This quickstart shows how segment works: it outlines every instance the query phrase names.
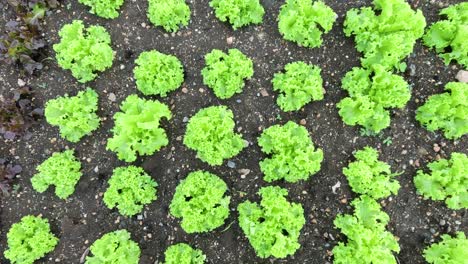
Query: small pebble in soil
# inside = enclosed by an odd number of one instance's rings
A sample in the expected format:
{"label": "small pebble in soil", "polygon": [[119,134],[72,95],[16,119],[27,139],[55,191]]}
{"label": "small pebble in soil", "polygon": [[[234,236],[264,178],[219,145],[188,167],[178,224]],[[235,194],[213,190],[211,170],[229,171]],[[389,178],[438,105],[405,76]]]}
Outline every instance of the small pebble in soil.
{"label": "small pebble in soil", "polygon": [[441,148],[440,147],[436,142],[433,147],[433,149],[436,153],[440,151]]}
{"label": "small pebble in soil", "polygon": [[261,88],[260,93],[263,97],[265,97],[269,96],[268,91],[267,93],[266,89],[262,89]]}
{"label": "small pebble in soil", "polygon": [[108,97],[109,101],[114,102],[116,101],[116,95],[113,93],[109,93]]}
{"label": "small pebble in soil", "polygon": [[183,87],[182,90],[183,93],[188,93],[188,89],[185,87]]}
{"label": "small pebble in soil", "polygon": [[226,40],[227,44],[230,45],[233,43],[234,39],[233,37],[228,37]]}
{"label": "small pebble in soil", "polygon": [[456,78],[459,82],[468,83],[468,71],[462,70],[461,70],[457,73]]}
{"label": "small pebble in soil", "polygon": [[182,121],[185,123],[189,121],[189,118],[188,117],[184,117]]}
{"label": "small pebble in soil", "polygon": [[231,161],[228,161],[227,166],[230,168],[235,168],[236,166],[235,162]]}
{"label": "small pebble in soil", "polygon": [[18,79],[18,86],[21,87],[25,86],[26,84],[26,82],[24,80],[20,79]]}

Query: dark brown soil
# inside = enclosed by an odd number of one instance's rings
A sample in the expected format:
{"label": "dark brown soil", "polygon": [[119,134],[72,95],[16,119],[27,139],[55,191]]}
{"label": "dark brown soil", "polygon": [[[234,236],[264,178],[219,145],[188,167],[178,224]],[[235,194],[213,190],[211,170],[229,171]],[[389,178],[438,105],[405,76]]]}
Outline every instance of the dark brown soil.
{"label": "dark brown soil", "polygon": [[[100,95],[100,115],[103,119],[101,128],[75,145],[60,138],[57,128],[48,125],[45,121],[33,128],[33,138],[28,141],[0,142],[0,157],[14,157],[25,168],[17,182],[20,189],[14,196],[7,199],[0,197],[0,252],[6,248],[6,234],[11,225],[27,214],[41,214],[50,220],[53,232],[60,237],[60,242],[54,251],[37,263],[79,263],[83,254],[92,243],[106,232],[126,228],[142,249],[141,263],[163,262],[165,249],[175,242],[186,242],[204,251],[209,263],[332,263],[332,247],[346,238],[332,225],[336,214],[352,212],[349,202],[355,197],[341,171],[352,158],[352,152],[367,145],[378,148],[382,152],[381,159],[391,164],[393,171],[404,172],[399,178],[402,187],[397,195],[382,201],[384,210],[390,215],[391,221],[387,228],[399,239],[401,251],[397,256],[399,263],[423,263],[422,250],[430,243],[438,240],[441,233],[453,233],[458,230],[468,231],[467,210],[449,211],[444,203],[424,200],[416,194],[412,179],[417,169],[424,168],[427,163],[456,151],[467,153],[468,141],[466,136],[457,141],[446,140],[438,133],[428,132],[415,121],[415,109],[430,95],[442,92],[445,84],[454,80],[460,65],[445,66],[435,53],[418,43],[413,54],[407,59],[408,71],[403,75],[413,88],[413,97],[405,109],[393,111],[391,128],[385,130],[382,137],[361,137],[358,127],[345,126],[338,115],[336,103],[347,94],[340,87],[340,79],[353,67],[359,65],[360,54],[355,50],[353,39],[344,37],[342,25],[346,11],[351,8],[371,4],[371,0],[325,1],[340,15],[331,33],[325,35],[322,47],[314,49],[303,48],[282,39],[278,32],[276,20],[282,1],[262,0],[266,13],[263,25],[243,28],[235,31],[215,18],[207,0],[188,0],[192,10],[192,20],[188,27],[173,35],[151,26],[145,15],[147,1],[127,0],[118,19],[112,20],[101,19],[87,12],[87,8],[75,1],[65,0],[62,8],[54,11],[47,17],[44,34],[49,44],[58,42],[57,30],[74,19],[82,19],[88,24],[101,24],[110,31],[116,55],[113,67],[87,85],[96,89]],[[113,169],[126,163],[118,160],[115,154],[104,149],[113,124],[112,117],[119,108],[119,103],[132,93],[137,93],[133,79],[134,60],[140,52],[152,49],[176,55],[185,64],[186,76],[183,88],[172,93],[166,98],[152,97],[170,105],[174,116],[172,120],[163,124],[169,134],[170,145],[154,155],[139,158],[134,164],[141,166],[159,183],[158,199],[146,208],[140,217],[124,218],[117,211],[106,209],[101,198]],[[254,251],[238,226],[236,208],[239,203],[247,199],[258,201],[257,190],[265,184],[257,163],[264,157],[255,141],[263,128],[290,120],[305,122],[314,142],[324,150],[325,156],[321,171],[307,181],[294,184],[275,182],[290,191],[289,200],[301,203],[305,209],[306,223],[300,235],[301,247],[294,256],[282,260],[256,258]],[[230,188],[232,212],[224,225],[213,232],[202,234],[188,235],[181,228],[178,221],[169,215],[168,207],[178,182],[190,172],[199,169],[208,170],[221,176]],[[224,104],[234,111],[237,127],[251,145],[234,158],[235,168],[224,165],[211,168],[195,157],[195,153],[184,146],[181,139],[186,127],[185,119],[203,107]],[[282,69],[285,64],[297,60],[302,60],[321,66],[327,95],[323,101],[308,104],[302,111],[290,114],[281,112],[275,103],[276,95],[272,90],[270,81],[274,73]],[[202,82],[200,71],[204,65],[203,56],[213,49],[238,48],[254,60],[255,74],[242,93],[227,100],[219,100]],[[52,153],[66,148],[74,148],[82,161],[84,174],[72,196],[66,202],[53,195],[53,189],[41,195],[32,189],[29,178],[35,173],[35,167]],[[47,66],[40,76],[27,78],[20,76],[17,67],[1,65],[0,70],[0,90],[4,94],[16,89],[19,77],[33,87],[36,93],[35,102],[40,106],[47,100],[66,93],[74,94],[87,86],[76,82],[69,72],[59,68],[53,58],[44,62]],[[422,9],[429,23],[436,21],[439,8],[461,1],[456,0],[433,1],[409,0],[413,6]],[[2,28],[5,21],[15,17],[10,8],[3,4],[0,20]],[[242,180],[240,169],[251,169],[250,173]],[[342,183],[335,195],[330,188],[338,182]],[[381,142],[388,136],[393,143],[387,146]],[[53,49],[47,48],[48,56],[54,57]],[[108,99],[111,93],[116,94],[115,102]],[[437,153],[434,149],[434,143],[441,147]],[[8,263],[2,255],[0,263]]]}

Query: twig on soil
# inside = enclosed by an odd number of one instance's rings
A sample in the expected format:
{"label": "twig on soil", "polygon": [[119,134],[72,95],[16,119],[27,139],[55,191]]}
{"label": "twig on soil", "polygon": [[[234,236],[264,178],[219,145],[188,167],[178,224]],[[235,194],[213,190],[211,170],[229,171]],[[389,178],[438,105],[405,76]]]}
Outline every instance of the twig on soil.
{"label": "twig on soil", "polygon": [[84,263],[85,259],[88,254],[90,250],[90,246],[89,248],[88,246],[82,255],[80,259],[80,263]]}

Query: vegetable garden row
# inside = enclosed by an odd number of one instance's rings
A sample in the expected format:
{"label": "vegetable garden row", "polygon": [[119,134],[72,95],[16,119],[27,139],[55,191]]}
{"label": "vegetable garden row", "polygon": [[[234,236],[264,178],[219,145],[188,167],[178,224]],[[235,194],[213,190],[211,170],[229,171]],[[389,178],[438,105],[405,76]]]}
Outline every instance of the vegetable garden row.
{"label": "vegetable garden row", "polygon": [[[444,18],[426,28],[426,21],[422,11],[414,10],[405,0],[374,0],[374,6],[351,9],[347,13],[343,28],[347,37],[354,37],[357,50],[362,53],[361,66],[352,68],[342,80],[342,87],[349,94],[335,106],[345,125],[362,127],[363,134],[374,136],[390,126],[391,109],[405,107],[411,98],[411,85],[399,74],[407,69],[403,60],[411,54],[418,39],[438,53],[445,63],[455,62],[468,67],[468,3],[453,5],[440,11]],[[239,225],[259,258],[283,258],[293,255],[300,248],[299,237],[306,222],[303,206],[288,199],[288,190],[274,185],[279,181],[299,184],[320,171],[324,155],[323,150],[315,146],[306,127],[290,120],[284,125],[274,125],[263,130],[257,141],[265,157],[259,164],[264,181],[273,184],[259,189],[260,203],[245,201],[237,205]],[[351,202],[355,213],[337,216],[333,224],[348,238],[333,248],[334,263],[397,263],[395,255],[400,249],[397,238],[386,229],[391,217],[382,210],[379,200],[397,194],[400,187],[398,177],[402,172],[393,171],[388,163],[381,161],[377,149],[370,146],[354,151],[355,160],[342,170],[353,192],[359,196]],[[172,111],[165,103],[133,94],[126,97],[113,117],[114,123],[106,148],[115,153],[120,160],[130,163],[136,161],[138,157],[153,154],[171,143],[161,122],[172,118]],[[170,214],[180,220],[180,225],[187,234],[209,232],[223,225],[230,214],[231,198],[228,194],[229,186],[218,176],[208,171],[196,170],[189,173],[177,186],[169,207]],[[97,25],[86,26],[80,19],[63,26],[59,33],[60,41],[53,46],[59,67],[71,72],[78,82],[87,83],[112,66],[114,59],[111,37],[104,27]],[[196,153],[196,157],[211,166],[218,166],[250,146],[236,129],[235,114],[225,105],[201,108],[188,121],[182,143]],[[458,210],[468,208],[468,157],[465,153],[452,152],[450,158],[433,161],[415,174],[414,183],[417,192],[425,198],[444,202],[449,209]],[[468,83],[448,82],[444,93],[431,96],[414,114],[420,125],[451,140],[460,139],[468,134]],[[332,29],[337,16],[323,1],[286,0],[279,13],[278,30],[285,39],[308,49],[322,46],[322,36]],[[60,136],[75,144],[100,127],[101,117],[97,115],[99,95],[92,87],[71,96],[65,95],[47,101],[44,113],[46,121],[60,131]],[[102,199],[107,208],[116,210],[125,217],[133,217],[143,211],[145,206],[157,200],[157,182],[140,167],[129,165],[115,168]],[[220,99],[224,100],[243,92],[245,84],[255,73],[256,63],[237,48],[223,50],[214,49],[204,56],[205,66],[201,72],[204,84]],[[325,93],[320,67],[301,61],[289,63],[272,77],[272,88],[278,93],[277,104],[283,112],[300,111],[306,104],[324,99]],[[184,84],[184,64],[175,56],[150,49],[138,55],[133,72],[136,88],[145,96],[166,97]],[[8,248],[3,254],[13,263],[32,263],[55,249],[59,239],[51,232],[48,219],[28,214],[8,231]],[[57,152],[37,167],[37,174],[31,177],[32,188],[42,194],[54,185],[56,195],[63,200],[70,197],[83,174],[80,161],[72,149]],[[140,249],[127,230],[117,230],[104,235],[91,246],[85,263],[139,263]],[[252,24],[261,24],[265,12],[259,0],[213,0],[208,3],[221,21],[230,23],[234,30]],[[190,9],[184,0],[149,0],[148,19],[168,32],[175,32],[190,23]],[[428,263],[468,263],[468,241],[462,231],[455,236],[442,235],[442,241],[424,249],[424,257]],[[183,242],[166,248],[165,263],[203,263],[208,259],[202,251]],[[90,8],[91,13],[109,20],[118,17],[123,0],[78,0]]]}

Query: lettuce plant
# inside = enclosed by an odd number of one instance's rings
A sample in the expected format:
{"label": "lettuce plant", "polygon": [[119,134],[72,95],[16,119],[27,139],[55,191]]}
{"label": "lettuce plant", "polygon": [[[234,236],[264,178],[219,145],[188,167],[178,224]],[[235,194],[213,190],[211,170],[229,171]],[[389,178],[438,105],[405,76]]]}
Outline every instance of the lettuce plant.
{"label": "lettuce plant", "polygon": [[450,160],[442,159],[428,164],[428,167],[431,172],[425,174],[423,170],[418,170],[417,174],[414,178],[414,183],[419,194],[423,195],[424,199],[444,200],[448,207],[452,209],[457,209],[468,208],[468,158],[466,154],[454,152],[451,156]]}
{"label": "lettuce plant", "polygon": [[206,65],[202,72],[203,80],[204,84],[211,88],[218,98],[225,99],[232,97],[235,93],[241,93],[245,84],[244,81],[249,79],[254,75],[253,61],[237,49],[231,49],[226,53],[216,49],[204,56]]}
{"label": "lettuce plant", "polygon": [[23,170],[21,165],[13,163],[10,159],[6,159],[2,157],[0,157],[0,196],[1,198],[6,200],[9,196],[12,189],[12,184],[18,174],[20,174]]}
{"label": "lettuce plant", "polygon": [[59,5],[58,0],[9,0],[4,2],[11,5],[14,9],[16,13],[13,20],[7,21],[1,29],[5,31],[0,34],[0,62],[11,64],[19,64],[28,74],[32,74],[37,71],[43,69],[43,50],[46,46],[46,42],[42,33],[42,21],[50,9],[54,9]]}
{"label": "lettuce plant", "polygon": [[116,207],[122,215],[128,216],[132,216],[142,211],[144,205],[148,204],[155,200],[156,200],[156,190],[157,184],[141,167],[129,166],[127,167],[121,167],[114,169],[112,177],[108,181],[109,186],[104,194],[103,201],[110,210]]}
{"label": "lettuce plant", "polygon": [[321,46],[322,42],[322,34],[327,33],[331,30],[336,19],[337,15],[334,11],[321,0],[316,1],[308,0],[286,0],[285,4],[281,6],[280,12],[278,18],[278,24],[279,32],[283,35],[284,39],[295,42],[301,46],[312,48]]}
{"label": "lettuce plant", "polygon": [[162,118],[171,119],[171,112],[166,105],[157,101],[142,99],[135,95],[129,95],[121,105],[121,112],[114,114],[115,125],[112,131],[114,136],[108,140],[107,149],[117,153],[118,158],[127,162],[132,162],[136,160],[137,155],[150,155],[157,151],[162,147],[166,146],[169,142],[165,130],[159,126]]}
{"label": "lettuce plant", "polygon": [[111,67],[114,57],[113,51],[110,45],[111,39],[109,34],[104,27],[95,25],[85,28],[82,20],[75,20],[70,24],[65,24],[59,32],[60,39],[60,43],[54,45],[53,48],[56,53],[56,58],[59,65],[64,69],[71,70],[72,74],[79,82],[84,83],[93,80],[97,77],[97,72],[101,72]]}
{"label": "lettuce plant", "polygon": [[356,264],[367,263],[396,264],[397,262],[393,253],[398,253],[400,248],[396,239],[391,233],[385,230],[385,228],[389,221],[389,216],[383,211],[378,203],[373,199],[365,195],[352,201],[352,205],[355,207],[354,215],[338,215],[334,221],[334,225],[347,237],[347,243],[340,242],[333,249],[334,263],[339,264]]}
{"label": "lettuce plant", "polygon": [[96,113],[98,109],[98,94],[90,88],[87,88],[86,91],[80,91],[76,96],[68,97],[68,95],[47,101],[45,108],[45,116],[48,123],[59,127],[61,136],[70,141],[71,142],[77,142],[84,136],[95,130],[99,127],[100,120]]}
{"label": "lettuce plant", "polygon": [[378,160],[379,155],[376,149],[370,147],[366,147],[363,149],[358,151],[354,154],[356,161],[350,163],[347,167],[343,169],[343,173],[346,177],[353,191],[359,194],[368,196],[374,199],[386,198],[392,194],[396,195],[401,185],[394,178],[397,174],[392,173],[388,164]]}
{"label": "lettuce plant", "polygon": [[277,103],[283,111],[299,111],[303,106],[312,101],[322,100],[324,97],[323,81],[320,75],[321,69],[317,66],[308,64],[301,61],[290,63],[285,66],[285,72],[276,73],[272,79],[273,89],[280,92],[280,95],[278,96]]}
{"label": "lettuce plant", "polygon": [[212,106],[200,110],[189,120],[183,142],[189,148],[197,151],[197,157],[211,165],[221,165],[224,160],[235,156],[246,146],[240,134],[235,134],[234,129],[235,123],[233,119],[233,112],[225,106]]}
{"label": "lettuce plant", "polygon": [[184,0],[148,0],[148,18],[154,25],[158,26],[162,26],[166,31],[170,32],[174,32],[178,31],[180,27],[188,25],[190,18],[191,11],[189,7]]}
{"label": "lettuce plant", "polygon": [[86,258],[86,264],[101,264],[114,263],[137,264],[139,263],[140,249],[137,243],[131,240],[130,233],[126,230],[123,229],[108,233],[104,235],[93,243],[90,248],[90,254]]}
{"label": "lettuce plant", "polygon": [[250,24],[258,24],[262,23],[263,16],[265,12],[263,6],[261,5],[259,0],[211,0],[210,5],[213,9],[214,7],[216,17],[223,22],[229,21],[233,28],[235,30],[243,26]]}
{"label": "lettuce plant", "polygon": [[120,8],[123,4],[125,0],[77,0],[81,3],[90,7],[91,7],[91,11],[90,12],[104,18],[111,19],[115,18],[119,16],[119,12],[118,12]]}
{"label": "lettuce plant", "polygon": [[225,182],[217,176],[208,172],[200,171],[190,172],[186,179],[182,180],[177,187],[173,198],[170,205],[170,212],[174,217],[181,218],[181,226],[187,233],[208,232],[222,225],[229,214],[229,210],[230,196],[226,196],[227,186]]}
{"label": "lettuce plant", "polygon": [[81,170],[81,164],[79,160],[75,158],[73,150],[67,150],[63,152],[56,152],[50,157],[37,167],[38,173],[34,175],[31,179],[33,189],[41,193],[45,192],[49,187],[51,185],[55,186],[55,193],[59,198],[64,199],[68,198],[74,191],[76,185],[82,175]]}
{"label": "lettuce plant", "polygon": [[430,96],[423,106],[418,108],[416,112],[416,119],[429,131],[441,130],[444,132],[444,136],[449,139],[457,139],[468,133],[468,83],[449,82],[445,87],[446,93]]}
{"label": "lettuce plant", "polygon": [[403,78],[388,71],[382,66],[374,65],[373,70],[356,67],[346,74],[342,81],[342,88],[348,91],[349,96],[340,101],[337,105],[339,109],[339,114],[342,118],[345,124],[353,126],[357,125],[361,125],[367,130],[377,133],[390,125],[390,113],[388,108],[403,108],[409,100],[411,96],[411,92],[408,84]]}
{"label": "lettuce plant", "polygon": [[29,215],[22,218],[20,222],[13,224],[8,233],[7,234],[7,240],[8,248],[4,253],[5,258],[9,260],[13,264],[32,264],[37,260],[43,257],[48,253],[54,250],[58,242],[58,238],[54,236],[50,229],[50,226],[47,219],[42,219],[41,217]]}
{"label": "lettuce plant", "polygon": [[172,245],[166,249],[165,254],[165,264],[204,264],[206,257],[201,250],[197,249],[193,249],[192,247],[187,244],[183,243]]}
{"label": "lettuce plant", "polygon": [[361,60],[362,66],[366,68],[371,68],[375,65],[382,65],[388,70],[394,68],[404,72],[406,65],[401,63],[403,59],[412,53],[416,40],[423,36],[426,23],[424,15],[420,10],[414,11],[406,0],[373,0],[374,8],[370,7],[354,8],[348,11],[346,17],[344,24],[344,32],[348,37],[354,34],[357,50],[363,53],[364,57]]}
{"label": "lettuce plant", "polygon": [[439,14],[447,17],[447,19],[432,24],[424,36],[423,40],[426,45],[431,48],[435,48],[440,57],[444,59],[445,64],[449,64],[452,60],[456,61],[466,67],[468,67],[468,46],[466,38],[468,34],[468,2],[463,2],[449,7],[442,10]]}
{"label": "lettuce plant", "polygon": [[170,92],[175,90],[180,87],[184,80],[184,71],[182,63],[180,62],[178,58],[172,55],[167,55],[154,50],[150,51],[142,52],[139,56],[135,63],[137,64],[134,70],[134,75],[137,87],[144,95],[160,95],[164,97]]}
{"label": "lettuce plant", "polygon": [[290,121],[283,126],[275,125],[270,127],[264,131],[258,139],[258,143],[262,151],[271,157],[260,161],[260,169],[265,175],[264,180],[268,182],[275,180],[285,179],[288,182],[296,182],[300,180],[306,180],[312,175],[320,170],[320,165],[323,159],[323,151],[315,148],[313,143],[306,128]]}
{"label": "lettuce plant", "polygon": [[465,263],[468,258],[468,240],[463,232],[457,232],[456,237],[452,237],[446,234],[442,235],[442,241],[436,244],[434,244],[424,250],[424,257],[426,261],[430,264],[450,264]]}
{"label": "lettuce plant", "polygon": [[284,258],[289,255],[293,255],[300,246],[298,241],[301,230],[305,224],[304,211],[301,204],[289,202],[286,198],[288,194],[288,190],[275,186],[269,186],[259,189],[259,195],[263,198],[259,204],[246,201],[238,205],[239,219],[239,225],[255,250],[258,257],[265,258],[272,256],[276,258]]}
{"label": "lettuce plant", "polygon": [[12,96],[0,96],[0,135],[7,140],[13,140],[16,138],[31,139],[32,134],[29,130],[33,125],[37,124],[40,119],[42,118],[44,110],[36,106],[32,99],[33,97],[33,93],[29,87],[22,87],[22,88],[14,90]]}

